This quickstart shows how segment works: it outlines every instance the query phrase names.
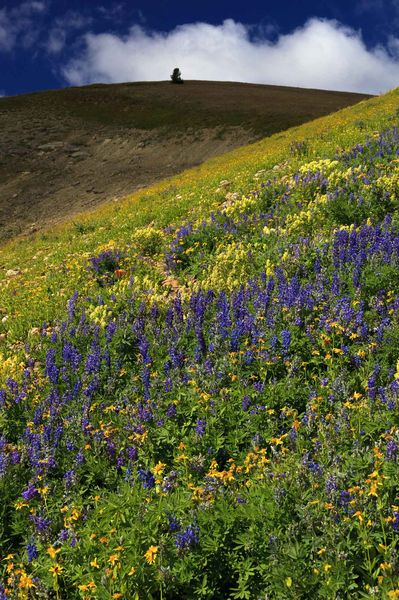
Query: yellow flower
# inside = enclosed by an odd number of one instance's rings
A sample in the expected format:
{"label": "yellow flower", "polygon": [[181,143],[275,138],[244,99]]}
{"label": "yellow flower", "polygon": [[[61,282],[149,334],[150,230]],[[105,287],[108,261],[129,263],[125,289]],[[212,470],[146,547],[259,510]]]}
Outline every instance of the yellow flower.
{"label": "yellow flower", "polygon": [[84,584],[78,585],[78,589],[81,591],[96,590],[97,587],[94,581],[92,580],[86,584]]}
{"label": "yellow flower", "polygon": [[361,523],[362,523],[364,519],[363,520],[363,515],[361,511],[356,511],[353,516],[358,518],[360,522]]}
{"label": "yellow flower", "polygon": [[108,561],[112,566],[117,562],[119,562],[119,554],[113,554],[109,557]]}
{"label": "yellow flower", "polygon": [[287,587],[290,588],[292,587],[292,579],[291,577],[287,577],[285,581]]}
{"label": "yellow flower", "polygon": [[136,567],[132,567],[128,573],[128,576],[133,576],[136,572],[137,571]]}
{"label": "yellow flower", "polygon": [[100,565],[98,564],[97,557],[95,557],[94,560],[93,559],[90,563],[90,567],[91,566],[98,569],[100,568]]}
{"label": "yellow flower", "polygon": [[149,547],[144,556],[147,561],[149,564],[153,564],[155,561],[158,551],[158,547],[153,545]]}
{"label": "yellow flower", "polygon": [[50,546],[47,550],[47,552],[53,560],[56,556],[60,551],[60,549],[54,549],[54,547]]}
{"label": "yellow flower", "polygon": [[157,475],[162,473],[166,465],[165,463],[159,462],[158,462],[153,469],[154,474]]}
{"label": "yellow flower", "polygon": [[51,568],[50,566],[49,572],[53,574],[54,577],[58,577],[62,572],[64,570],[62,566],[57,563],[55,563]]}
{"label": "yellow flower", "polygon": [[329,572],[331,570],[332,566],[331,564],[325,563],[323,566],[323,568],[325,572]]}
{"label": "yellow flower", "polygon": [[23,589],[30,589],[36,587],[31,577],[30,577],[25,574],[21,576],[18,586],[18,588]]}

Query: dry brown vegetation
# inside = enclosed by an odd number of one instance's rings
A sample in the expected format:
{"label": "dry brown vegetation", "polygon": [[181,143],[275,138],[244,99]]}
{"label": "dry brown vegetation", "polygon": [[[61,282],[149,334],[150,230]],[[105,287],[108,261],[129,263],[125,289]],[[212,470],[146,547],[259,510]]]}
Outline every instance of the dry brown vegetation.
{"label": "dry brown vegetation", "polygon": [[18,234],[32,232],[108,201],[120,198],[138,189],[200,163],[211,157],[358,102],[369,96],[359,94],[225,82],[186,81],[184,85],[176,86],[166,82],[132,83],[109,85],[96,85],[30,94],[0,99],[0,242]]}

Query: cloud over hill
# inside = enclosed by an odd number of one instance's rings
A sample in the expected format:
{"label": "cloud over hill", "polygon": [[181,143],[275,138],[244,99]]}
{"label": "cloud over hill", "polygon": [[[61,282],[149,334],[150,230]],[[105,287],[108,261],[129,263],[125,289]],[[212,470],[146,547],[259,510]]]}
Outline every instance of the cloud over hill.
{"label": "cloud over hill", "polygon": [[84,37],[83,51],[63,67],[63,75],[69,83],[75,85],[96,82],[115,82],[166,79],[174,66],[178,65],[187,79],[227,80],[374,93],[378,93],[395,87],[399,80],[399,39],[393,38],[387,47],[379,46],[368,49],[362,39],[361,33],[332,20],[312,18],[301,27],[288,34],[281,35],[273,39],[264,34],[256,36],[251,28],[227,18],[221,25],[212,25],[205,23],[194,23],[182,25],[167,33],[149,31],[135,24],[126,35],[87,33]]}

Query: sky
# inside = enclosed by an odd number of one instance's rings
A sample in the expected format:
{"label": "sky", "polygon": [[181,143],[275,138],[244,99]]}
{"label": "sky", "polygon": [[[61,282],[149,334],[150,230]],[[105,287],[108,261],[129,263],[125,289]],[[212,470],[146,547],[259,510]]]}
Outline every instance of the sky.
{"label": "sky", "polygon": [[245,0],[202,0],[198,3],[187,0],[89,0],[0,0],[0,96],[100,82],[106,83],[168,80],[174,67],[179,67],[184,79],[237,81],[380,94],[399,85],[399,0]]}

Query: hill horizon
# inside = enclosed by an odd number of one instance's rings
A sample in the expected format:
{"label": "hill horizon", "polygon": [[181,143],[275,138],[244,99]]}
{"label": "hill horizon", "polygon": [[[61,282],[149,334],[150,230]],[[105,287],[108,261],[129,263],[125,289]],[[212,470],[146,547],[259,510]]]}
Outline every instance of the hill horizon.
{"label": "hill horizon", "polygon": [[0,142],[0,243],[20,234],[30,234],[109,201],[117,201],[130,193],[238,147],[330,113],[370,97],[366,94],[233,82],[186,80],[182,86],[173,85],[168,81],[113,84],[95,84],[0,98],[0,124],[3,134]]}

